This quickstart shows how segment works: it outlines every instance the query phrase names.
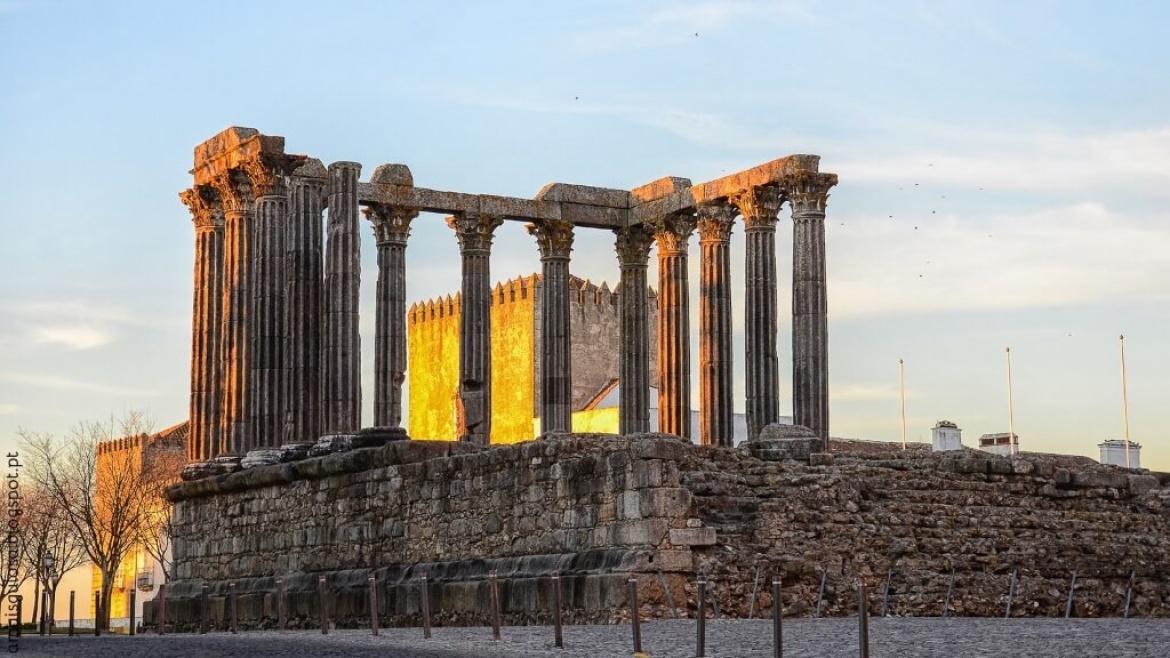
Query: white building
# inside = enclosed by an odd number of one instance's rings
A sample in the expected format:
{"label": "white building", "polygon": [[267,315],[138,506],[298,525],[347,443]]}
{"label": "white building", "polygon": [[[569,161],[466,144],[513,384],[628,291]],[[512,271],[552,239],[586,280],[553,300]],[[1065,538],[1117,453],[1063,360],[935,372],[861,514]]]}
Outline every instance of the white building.
{"label": "white building", "polygon": [[1129,442],[1129,464],[1126,463],[1126,452],[1125,441],[1116,439],[1109,439],[1099,444],[1100,454],[1099,463],[1134,468],[1141,468],[1140,459],[1141,445],[1135,442]]}
{"label": "white building", "polygon": [[982,435],[979,440],[979,449],[996,455],[1009,457],[1019,452],[1019,436],[1012,433],[995,433]]}
{"label": "white building", "polygon": [[961,438],[961,430],[955,423],[945,420],[939,420],[934,428],[932,428],[932,449],[935,451],[958,451],[963,449]]}

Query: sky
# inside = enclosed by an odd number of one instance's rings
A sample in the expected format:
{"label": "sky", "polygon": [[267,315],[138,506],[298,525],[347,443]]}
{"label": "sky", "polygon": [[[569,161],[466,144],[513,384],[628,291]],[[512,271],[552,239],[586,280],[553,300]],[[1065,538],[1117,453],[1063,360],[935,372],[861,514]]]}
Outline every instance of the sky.
{"label": "sky", "polygon": [[[194,239],[190,215],[176,195],[191,184],[192,148],[230,125],[285,136],[288,152],[362,163],[364,181],[379,163],[406,163],[422,188],[530,197],[551,181],[628,189],[670,174],[702,182],[792,153],[820,154],[822,170],[840,175],[827,212],[831,432],[834,436],[900,441],[899,359],[904,360],[907,437],[925,442],[941,418],[958,423],[967,445],[1009,426],[1006,348],[1011,348],[1014,425],[1023,449],[1097,456],[1097,443],[1125,436],[1119,335],[1125,334],[1130,437],[1143,445],[1143,466],[1170,471],[1170,209],[1170,47],[1164,34],[1170,6],[1162,2],[990,1],[789,1],[613,0],[551,2],[91,2],[0,0],[0,448],[13,450],[19,429],[65,435],[76,422],[142,408],[163,428],[187,418]],[[408,299],[421,301],[459,289],[458,245],[439,215],[417,218],[408,252]],[[497,231],[491,269],[498,280],[539,271],[539,252],[521,223],[510,222]],[[782,414],[789,415],[791,223],[785,208],[778,231]],[[573,254],[573,274],[613,284],[619,279],[612,233],[580,231]],[[375,243],[363,220],[362,320],[367,423],[371,416]],[[742,229],[732,240],[737,344],[742,351]],[[698,236],[692,241],[692,295],[697,295]],[[742,355],[734,368],[742,411]]]}

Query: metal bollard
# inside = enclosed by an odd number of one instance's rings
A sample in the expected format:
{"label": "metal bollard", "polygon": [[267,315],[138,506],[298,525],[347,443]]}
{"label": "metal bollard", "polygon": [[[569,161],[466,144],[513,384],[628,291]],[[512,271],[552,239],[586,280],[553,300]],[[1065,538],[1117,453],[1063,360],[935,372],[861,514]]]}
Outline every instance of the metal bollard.
{"label": "metal bollard", "polygon": [[706,593],[707,585],[706,574],[700,570],[697,582],[697,603],[696,626],[696,654],[697,658],[703,658],[705,655],[705,643]]}
{"label": "metal bollard", "polygon": [[1018,572],[1018,568],[1014,568],[1011,577],[1009,588],[1008,598],[1006,607],[1005,618],[1010,618],[1017,582]]}
{"label": "metal bollard", "polygon": [[236,583],[234,581],[229,583],[229,615],[229,629],[232,634],[237,634],[237,626],[238,616]]}
{"label": "metal bollard", "polygon": [[132,636],[136,635],[136,588],[132,586],[129,589],[129,629],[128,634]]}
{"label": "metal bollard", "polygon": [[859,598],[858,602],[859,630],[859,652],[860,658],[869,658],[869,635],[868,612],[868,586],[864,581],[860,581],[858,586]]}
{"label": "metal bollard", "polygon": [[500,622],[500,607],[497,572],[494,568],[489,572],[489,581],[491,605],[492,619],[493,641],[501,641]]}
{"label": "metal bollard", "polygon": [[69,620],[68,635],[71,637],[75,635],[75,606],[76,592],[73,590],[70,591],[69,616]]}
{"label": "metal bollard", "polygon": [[276,583],[278,591],[277,596],[278,629],[283,630],[286,626],[286,599],[285,584],[283,579],[277,579]]}
{"label": "metal bollard", "polygon": [[101,591],[96,591],[95,596],[94,633],[95,637],[100,636],[102,613],[102,600]]}
{"label": "metal bollard", "polygon": [[942,614],[943,619],[949,617],[949,611],[955,580],[955,568],[952,566],[948,588],[944,603]]}
{"label": "metal bollard", "polygon": [[328,634],[328,627],[329,623],[328,616],[328,604],[326,586],[326,577],[323,573],[318,579],[321,631],[322,634]]}
{"label": "metal bollard", "polygon": [[890,567],[887,573],[887,577],[884,591],[881,615],[883,618],[888,616],[888,605],[892,579],[892,567]]}
{"label": "metal bollard", "polygon": [[1077,577],[1077,571],[1074,571],[1070,582],[1068,597],[1066,605],[1065,618],[1069,618],[1072,616],[1075,594],[1075,589]]}
{"label": "metal bollard", "polygon": [[562,609],[561,588],[561,584],[559,572],[552,573],[552,586],[554,617],[554,645],[557,647],[563,647]]}
{"label": "metal bollard", "polygon": [[42,636],[46,635],[48,624],[48,603],[49,597],[47,589],[41,592],[41,607],[40,618],[38,621],[38,634]]}
{"label": "metal bollard", "polygon": [[823,600],[826,586],[827,570],[822,572],[822,576],[817,601],[814,614],[814,618],[819,618],[821,614]]}
{"label": "metal bollard", "polygon": [[662,587],[669,606],[675,619],[679,619],[679,613],[671,592],[663,572],[661,568],[658,568],[657,571],[659,580]]}
{"label": "metal bollard", "polygon": [[378,597],[377,593],[376,580],[375,576],[371,573],[368,577],[369,593],[369,603],[371,631],[372,635],[379,636],[378,619],[379,610],[378,607]]}
{"label": "metal bollard", "polygon": [[431,638],[430,610],[429,597],[428,577],[424,574],[421,578],[421,602],[424,632],[424,638]]}
{"label": "metal bollard", "polygon": [[205,634],[208,632],[209,620],[209,610],[208,589],[208,585],[202,585],[201,590],[201,607],[200,630],[200,634]]}
{"label": "metal bollard", "polygon": [[758,564],[756,564],[754,569],[752,594],[749,606],[749,614],[748,618],[753,620],[760,582],[760,568]]}
{"label": "metal bollard", "polygon": [[633,649],[636,654],[642,652],[642,648],[640,628],[639,607],[637,593],[637,579],[631,576],[628,580],[628,596],[631,614],[631,618],[633,641]]}
{"label": "metal bollard", "polygon": [[773,638],[774,658],[782,658],[783,653],[782,634],[782,623],[783,605],[781,595],[781,579],[778,577],[773,577],[772,584],[773,618]]}
{"label": "metal bollard", "polygon": [[166,585],[164,582],[159,588],[157,612],[158,634],[161,635],[165,635],[166,613]]}
{"label": "metal bollard", "polygon": [[1129,615],[1132,593],[1135,573],[1133,569],[1131,569],[1129,580],[1126,592],[1126,597],[1123,618],[1128,619]]}

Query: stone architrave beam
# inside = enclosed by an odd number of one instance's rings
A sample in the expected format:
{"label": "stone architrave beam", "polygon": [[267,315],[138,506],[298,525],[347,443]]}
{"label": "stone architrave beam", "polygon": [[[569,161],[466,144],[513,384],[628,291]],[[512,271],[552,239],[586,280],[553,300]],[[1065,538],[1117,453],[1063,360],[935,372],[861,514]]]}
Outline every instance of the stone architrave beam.
{"label": "stone architrave beam", "polygon": [[681,212],[658,219],[652,226],[658,250],[659,276],[659,323],[658,346],[659,394],[659,431],[687,438],[691,437],[690,418],[690,336],[689,325],[688,242],[697,222],[691,213]]}
{"label": "stone architrave beam", "polygon": [[190,211],[195,228],[195,259],[192,331],[190,422],[186,452],[187,462],[205,461],[217,455],[218,445],[215,439],[220,433],[221,376],[220,339],[221,330],[224,233],[223,211],[214,188],[208,185],[199,185],[179,194]]}
{"label": "stone architrave beam", "polygon": [[732,446],[734,437],[733,413],[731,290],[730,237],[737,212],[736,208],[727,202],[713,202],[699,206],[697,225],[700,237],[701,258],[700,273],[699,380],[700,419],[699,440],[702,445]]}
{"label": "stone architrave beam", "polygon": [[491,303],[490,250],[494,231],[504,221],[496,216],[467,214],[448,217],[448,224],[456,233],[459,243],[462,265],[462,278],[460,322],[460,375],[459,392],[461,408],[461,440],[483,446],[490,445],[491,427]]}
{"label": "stone architrave beam", "polygon": [[541,343],[538,347],[541,360],[540,403],[541,427],[542,434],[571,431],[572,396],[571,344],[571,320],[569,302],[569,268],[573,239],[573,224],[562,220],[546,220],[528,226],[528,231],[535,236],[541,253],[542,273],[541,298]]}
{"label": "stone architrave beam", "polygon": [[328,205],[329,213],[325,278],[326,315],[323,366],[325,375],[323,384],[325,433],[355,433],[361,425],[361,394],[359,313],[360,261],[360,235],[358,229],[358,179],[361,164],[354,162],[336,162],[328,166]]}

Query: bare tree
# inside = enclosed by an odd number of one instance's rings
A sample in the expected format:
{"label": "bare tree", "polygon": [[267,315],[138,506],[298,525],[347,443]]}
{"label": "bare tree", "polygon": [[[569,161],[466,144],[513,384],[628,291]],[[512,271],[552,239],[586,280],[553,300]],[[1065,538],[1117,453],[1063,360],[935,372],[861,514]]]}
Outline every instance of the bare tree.
{"label": "bare tree", "polygon": [[147,480],[147,494],[149,503],[136,540],[160,566],[163,572],[164,582],[170,581],[174,575],[172,570],[173,560],[170,549],[173,532],[173,504],[165,496],[166,488],[178,480],[178,476],[185,461],[185,451],[182,443],[174,443],[148,452],[144,457],[143,477]]}
{"label": "bare tree", "polygon": [[25,503],[21,494],[17,491],[18,498],[10,498],[7,527],[4,536],[3,546],[0,550],[0,599],[6,599],[8,595],[17,592],[30,575],[24,558],[25,530]]}
{"label": "bare tree", "polygon": [[[24,526],[23,533],[23,558],[26,572],[35,578],[38,586],[33,607],[33,620],[38,619],[37,612],[42,601],[38,591],[42,583],[49,596],[50,607],[54,604],[57,587],[66,573],[84,564],[87,556],[79,536],[67,518],[58,510],[54,497],[40,485],[35,485],[29,493],[24,496],[23,509]],[[46,555],[52,555],[52,566],[45,564]]]}
{"label": "bare tree", "polygon": [[[157,499],[155,478],[147,473],[153,460],[144,459],[152,424],[143,412],[131,411],[118,418],[111,416],[108,421],[89,421],[78,424],[65,441],[58,441],[49,436],[20,432],[23,446],[29,456],[27,470],[32,479],[48,492],[56,507],[73,528],[89,559],[100,572],[102,601],[109,602],[118,569],[144,532],[143,528]],[[98,623],[108,629],[110,614],[108,602],[103,608]]]}

